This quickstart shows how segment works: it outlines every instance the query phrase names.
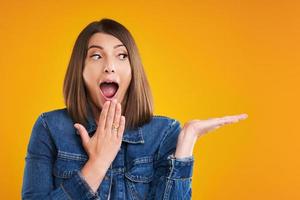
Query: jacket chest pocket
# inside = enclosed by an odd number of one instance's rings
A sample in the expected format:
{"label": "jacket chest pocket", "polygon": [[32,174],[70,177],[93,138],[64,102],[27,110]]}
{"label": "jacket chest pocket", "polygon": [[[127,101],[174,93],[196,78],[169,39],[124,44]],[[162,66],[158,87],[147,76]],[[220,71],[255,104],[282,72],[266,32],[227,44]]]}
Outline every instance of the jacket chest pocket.
{"label": "jacket chest pocket", "polygon": [[54,182],[56,187],[57,187],[65,180],[73,176],[74,173],[81,169],[87,160],[88,159],[86,155],[78,154],[67,152],[59,151],[57,157],[57,159],[54,164],[53,169],[53,174],[55,178]]}
{"label": "jacket chest pocket", "polygon": [[129,199],[139,200],[142,199],[146,199],[148,193],[150,188],[150,183],[152,182],[154,174],[153,157],[151,156],[144,156],[146,157],[137,158],[127,164],[127,169],[125,173],[126,181],[125,179],[126,186],[128,191]]}

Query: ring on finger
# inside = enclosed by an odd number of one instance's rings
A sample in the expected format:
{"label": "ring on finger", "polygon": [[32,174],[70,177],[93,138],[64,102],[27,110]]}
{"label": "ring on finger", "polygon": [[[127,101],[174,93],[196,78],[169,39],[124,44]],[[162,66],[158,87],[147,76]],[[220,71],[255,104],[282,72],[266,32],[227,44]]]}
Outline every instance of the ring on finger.
{"label": "ring on finger", "polygon": [[119,127],[114,123],[112,125],[112,129],[117,132]]}

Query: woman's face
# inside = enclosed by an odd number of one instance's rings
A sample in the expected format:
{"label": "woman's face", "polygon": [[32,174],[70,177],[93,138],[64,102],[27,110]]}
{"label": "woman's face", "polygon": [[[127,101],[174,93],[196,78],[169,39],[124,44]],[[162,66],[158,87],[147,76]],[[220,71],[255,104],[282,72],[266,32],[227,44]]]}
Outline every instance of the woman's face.
{"label": "woman's face", "polygon": [[125,96],[131,80],[131,69],[127,50],[120,40],[113,36],[109,34],[101,33],[96,33],[91,36],[88,44],[88,48],[87,55],[85,59],[85,64],[83,72],[83,78],[90,97],[95,105],[101,110],[105,101],[115,99],[121,104]]}

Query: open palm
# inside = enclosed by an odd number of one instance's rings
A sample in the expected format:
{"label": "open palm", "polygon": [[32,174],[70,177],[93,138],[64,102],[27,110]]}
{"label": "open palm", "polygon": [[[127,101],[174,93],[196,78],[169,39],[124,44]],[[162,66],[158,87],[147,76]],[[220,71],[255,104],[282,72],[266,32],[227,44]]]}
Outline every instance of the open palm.
{"label": "open palm", "polygon": [[234,115],[215,118],[211,118],[204,120],[192,120],[185,123],[180,134],[179,135],[176,149],[175,156],[179,158],[182,157],[191,156],[193,151],[194,145],[199,137],[210,131],[211,131],[227,124],[231,124],[247,118],[249,116],[246,114],[242,114],[238,115]]}
{"label": "open palm", "polygon": [[206,120],[192,120],[186,123],[184,126],[185,129],[188,130],[192,131],[196,133],[198,137],[205,134],[206,133],[215,129],[219,128],[224,125],[229,124],[235,123],[243,119],[245,119],[249,116],[246,114],[242,114],[238,115],[234,115],[216,118],[210,118]]}

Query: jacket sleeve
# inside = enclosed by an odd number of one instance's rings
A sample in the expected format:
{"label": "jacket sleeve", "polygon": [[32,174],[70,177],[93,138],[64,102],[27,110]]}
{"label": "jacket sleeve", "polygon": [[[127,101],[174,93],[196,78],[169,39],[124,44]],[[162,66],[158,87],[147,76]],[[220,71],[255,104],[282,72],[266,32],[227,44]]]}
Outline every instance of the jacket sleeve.
{"label": "jacket sleeve", "polygon": [[25,161],[25,166],[23,179],[22,192],[22,200],[35,200],[39,199],[47,200],[52,199],[59,200],[82,199],[86,200],[91,199],[99,199],[99,196],[95,193],[92,190],[84,179],[79,170],[70,178],[66,180],[58,187],[54,189],[53,181],[53,177],[52,170],[57,151],[55,147],[54,143],[50,135],[50,132],[44,119],[44,115],[42,113],[36,121],[33,127],[28,146]]}
{"label": "jacket sleeve", "polygon": [[163,200],[187,200],[191,199],[192,190],[191,185],[193,169],[194,161],[194,156],[187,157],[183,158],[175,158],[174,155],[176,148],[178,136],[181,130],[180,123],[173,119],[170,123],[168,128],[165,133],[160,145],[155,161],[154,165],[155,170],[154,177],[149,194],[148,199]]}

